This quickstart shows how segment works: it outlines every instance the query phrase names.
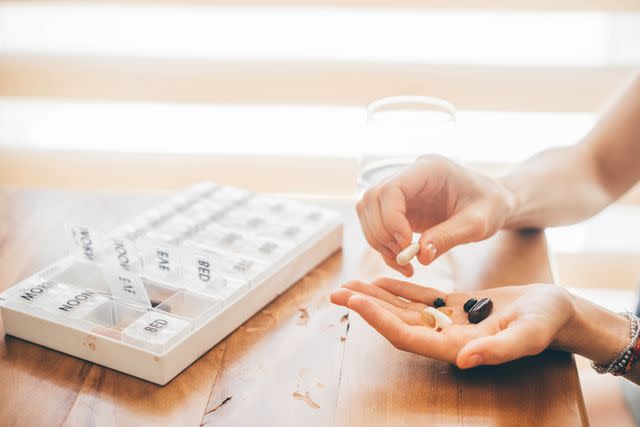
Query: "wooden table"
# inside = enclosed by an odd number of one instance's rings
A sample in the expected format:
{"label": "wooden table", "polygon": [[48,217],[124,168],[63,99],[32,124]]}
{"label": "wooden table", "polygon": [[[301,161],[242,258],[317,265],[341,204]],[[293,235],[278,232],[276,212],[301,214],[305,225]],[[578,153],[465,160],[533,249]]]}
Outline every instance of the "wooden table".
{"label": "wooden table", "polygon": [[[345,206],[345,242],[343,250],[330,258],[239,328],[168,384],[162,387],[7,335],[0,343],[0,425],[137,425],[304,426],[351,425],[356,426],[477,425],[583,425],[588,424],[574,360],[568,353],[548,352],[501,366],[462,371],[450,365],[396,350],[355,315],[328,303],[328,293],[348,278],[370,278],[389,271],[365,245],[350,206]],[[63,255],[68,247],[62,224],[67,221],[82,222],[107,229],[158,200],[158,196],[49,192],[6,191],[0,192],[0,289],[8,287]],[[513,283],[552,280],[543,234],[502,233],[490,241],[461,248],[424,271],[417,280],[444,287],[496,286]]]}

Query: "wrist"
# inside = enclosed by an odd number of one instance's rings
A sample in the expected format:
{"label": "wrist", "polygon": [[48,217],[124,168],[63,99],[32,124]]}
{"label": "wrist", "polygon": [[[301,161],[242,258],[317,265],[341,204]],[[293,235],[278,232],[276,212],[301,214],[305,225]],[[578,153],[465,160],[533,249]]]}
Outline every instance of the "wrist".
{"label": "wrist", "polygon": [[613,360],[629,343],[629,322],[626,316],[612,312],[575,295],[569,294],[575,309],[573,314],[569,320],[558,333],[551,347],[581,355],[599,364],[606,364]]}
{"label": "wrist", "polygon": [[505,209],[504,224],[503,222],[502,228],[514,228],[514,219],[518,210],[519,201],[516,193],[510,185],[508,179],[505,177],[501,177],[496,180],[499,188],[499,192],[502,198]]}

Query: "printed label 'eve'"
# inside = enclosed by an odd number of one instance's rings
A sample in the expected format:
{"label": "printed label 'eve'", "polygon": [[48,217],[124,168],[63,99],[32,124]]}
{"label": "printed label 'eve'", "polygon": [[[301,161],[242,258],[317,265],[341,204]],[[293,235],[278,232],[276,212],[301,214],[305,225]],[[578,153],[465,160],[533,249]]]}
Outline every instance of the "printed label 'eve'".
{"label": "printed label 'eve'", "polygon": [[136,274],[123,271],[113,271],[108,269],[103,271],[104,276],[112,295],[116,298],[143,305],[147,307],[151,307],[150,300],[146,289],[141,277]]}
{"label": "printed label 'eve'", "polygon": [[170,260],[170,255],[168,251],[162,250],[157,250],[156,253],[158,264],[157,263],[158,267],[159,270],[167,272],[167,273],[171,271]]}
{"label": "printed label 'eve'", "polygon": [[123,291],[135,295],[136,293],[134,286],[132,284],[131,280],[125,277],[119,277],[119,280],[122,286]]}

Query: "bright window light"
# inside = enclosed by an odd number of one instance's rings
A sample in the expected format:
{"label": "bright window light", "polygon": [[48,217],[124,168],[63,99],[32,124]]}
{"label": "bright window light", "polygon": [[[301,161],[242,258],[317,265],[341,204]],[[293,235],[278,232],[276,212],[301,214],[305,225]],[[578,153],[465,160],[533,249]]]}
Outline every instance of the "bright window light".
{"label": "bright window light", "polygon": [[434,11],[422,9],[276,8],[245,8],[198,6],[124,5],[61,3],[50,4],[3,2],[0,6],[0,52],[7,54],[63,54],[239,60],[374,61],[420,63],[457,63],[507,65],[591,66],[640,63],[640,32],[640,14],[627,13],[575,12]]}
{"label": "bright window light", "polygon": [[[244,106],[134,103],[94,103],[0,98],[0,147],[52,149],[71,149],[130,152],[166,152],[248,154],[264,154],[286,156],[356,157],[366,149],[365,108],[350,108],[289,105],[250,105]],[[518,113],[462,111],[457,114],[456,143],[447,154],[466,161],[511,162],[520,160],[548,147],[574,143],[590,129],[596,118],[594,114],[576,113]],[[416,147],[416,153],[430,153],[430,144]],[[388,154],[395,154],[391,145]]]}

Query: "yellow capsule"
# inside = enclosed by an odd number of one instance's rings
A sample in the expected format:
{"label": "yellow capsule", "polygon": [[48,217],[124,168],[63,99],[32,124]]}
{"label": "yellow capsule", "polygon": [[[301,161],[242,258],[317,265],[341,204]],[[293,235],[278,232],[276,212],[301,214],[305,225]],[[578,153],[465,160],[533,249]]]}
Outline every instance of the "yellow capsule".
{"label": "yellow capsule", "polygon": [[431,313],[425,311],[421,311],[421,319],[422,321],[427,327],[435,329],[437,328],[437,324],[436,319]]}
{"label": "yellow capsule", "polygon": [[451,308],[445,307],[440,307],[436,309],[439,311],[440,311],[445,314],[450,318],[452,318],[453,314],[453,310]]}
{"label": "yellow capsule", "polygon": [[447,316],[444,312],[438,310],[432,307],[426,307],[423,311],[425,314],[433,316],[435,319],[435,328],[445,328],[453,323],[451,318]]}

